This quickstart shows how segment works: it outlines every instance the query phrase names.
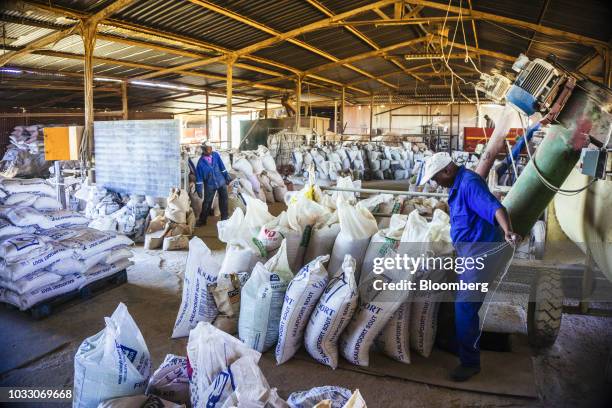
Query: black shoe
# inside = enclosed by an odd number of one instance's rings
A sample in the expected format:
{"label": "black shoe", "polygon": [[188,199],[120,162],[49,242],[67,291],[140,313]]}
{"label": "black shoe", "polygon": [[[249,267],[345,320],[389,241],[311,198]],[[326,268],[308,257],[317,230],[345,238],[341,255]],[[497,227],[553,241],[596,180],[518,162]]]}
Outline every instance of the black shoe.
{"label": "black shoe", "polygon": [[201,227],[206,225],[207,224],[206,221],[198,220],[195,225],[197,227]]}
{"label": "black shoe", "polygon": [[450,377],[452,381],[458,382],[462,382],[466,381],[472,377],[480,372],[480,367],[472,367],[460,365],[450,372]]}

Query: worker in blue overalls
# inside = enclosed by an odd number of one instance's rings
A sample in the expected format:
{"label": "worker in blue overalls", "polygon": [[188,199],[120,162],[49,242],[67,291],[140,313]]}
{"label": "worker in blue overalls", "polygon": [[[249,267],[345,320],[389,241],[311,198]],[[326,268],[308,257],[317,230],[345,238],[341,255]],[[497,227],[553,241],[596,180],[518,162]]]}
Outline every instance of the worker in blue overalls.
{"label": "worker in blue overalls", "polygon": [[[210,212],[215,194],[218,193],[218,199],[221,216],[221,220],[226,220],[228,217],[228,193],[227,186],[231,180],[227,171],[219,154],[213,151],[212,146],[205,142],[202,146],[202,154],[196,166],[196,191],[199,197],[203,198],[202,209],[198,220],[196,226],[201,226],[206,225],[207,219]],[[202,189],[204,194],[202,196]]]}
{"label": "worker in blue overalls", "polygon": [[[450,208],[451,230],[451,238],[458,257],[469,258],[481,258],[482,264],[474,264],[461,273],[457,273],[458,280],[467,283],[491,283],[510,258],[508,251],[520,241],[520,237],[512,231],[511,223],[506,209],[489,190],[484,180],[476,173],[454,163],[448,153],[438,152],[425,161],[419,184],[422,185],[433,179],[438,185],[450,188],[448,202]],[[462,290],[456,292],[455,311],[455,338],[453,350],[459,355],[460,363],[449,375],[453,381],[465,381],[480,372],[480,350],[479,346],[480,328],[479,312],[486,294],[478,290]]]}

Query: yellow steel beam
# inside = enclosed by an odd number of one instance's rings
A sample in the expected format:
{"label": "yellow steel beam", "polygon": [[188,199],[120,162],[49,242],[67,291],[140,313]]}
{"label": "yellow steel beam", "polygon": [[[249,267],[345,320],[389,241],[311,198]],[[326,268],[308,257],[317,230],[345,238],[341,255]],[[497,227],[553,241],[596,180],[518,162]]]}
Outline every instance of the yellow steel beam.
{"label": "yellow steel beam", "polygon": [[[110,18],[105,20],[103,24],[122,30],[136,33],[156,42],[163,41],[167,44],[171,43],[178,46],[186,45],[191,47],[195,47],[208,52],[215,52],[225,55],[232,51],[216,45],[192,38],[153,29],[136,24]],[[8,0],[16,10],[36,9],[46,12],[67,16],[74,19],[86,19],[89,14],[56,6],[20,0]],[[296,75],[301,75],[303,71],[279,62],[252,55],[243,54],[241,58],[289,71]],[[152,44],[150,48],[175,54],[178,48],[160,46],[153,42],[140,41],[131,39],[124,39],[124,43],[132,42],[132,45]],[[241,63],[241,68],[267,74],[273,72],[267,69]],[[341,86],[340,82],[318,76],[319,81]],[[116,37],[125,38],[120,36],[101,34],[110,40],[115,41]],[[352,90],[367,95],[367,91],[357,88],[349,88]],[[179,50],[186,56],[193,55],[189,50]],[[203,57],[199,54],[198,59],[207,59],[211,56]],[[203,65],[215,62],[207,60]],[[378,3],[389,3],[389,1],[383,1]],[[364,11],[362,6],[360,12]],[[314,86],[318,85],[310,83]]]}
{"label": "yellow steel beam", "polygon": [[470,12],[469,8],[453,6],[448,4],[425,0],[404,0],[408,3],[417,5],[421,5],[426,7],[449,12],[455,14],[461,13],[465,15],[469,15],[476,19],[485,20],[507,25],[518,27],[534,31],[551,36],[570,40],[582,44],[594,47],[600,49],[606,49],[610,46],[604,41],[598,40],[590,37],[553,28],[516,19],[501,16],[496,14],[474,10]]}
{"label": "yellow steel beam", "polygon": [[[476,24],[474,19],[471,19],[471,25],[474,38],[475,48],[479,50],[478,34],[477,36]],[[472,0],[468,0],[468,5],[470,13],[470,17],[473,11],[472,2]],[[478,59],[479,67],[481,67],[481,61],[480,54],[478,54]],[[416,6],[419,7],[423,7],[421,6]]]}
{"label": "yellow steel beam", "polygon": [[[303,72],[303,74],[307,76],[313,77],[313,75],[336,66],[354,62],[369,58],[383,56],[387,53],[396,49],[413,45],[423,42],[429,41],[433,36],[429,35],[406,41],[386,47],[360,54],[340,60],[336,62],[333,62],[314,67]],[[290,76],[286,76],[267,80],[264,82],[270,82],[273,80],[290,79]],[[257,81],[253,83],[262,83],[263,81]],[[371,93],[363,92],[361,92],[368,95]]]}
{"label": "yellow steel beam", "polygon": [[[63,30],[62,30],[36,40],[30,43],[18,51],[13,52],[0,56],[0,66],[4,65],[16,57],[29,53],[34,50],[43,48],[77,32],[82,23],[81,21],[68,28]],[[101,10],[91,16],[87,20],[87,24],[90,24],[94,25],[134,2],[136,0],[116,0]]]}
{"label": "yellow steel beam", "polygon": [[[356,28],[347,25],[346,29],[351,33],[358,38],[363,41],[375,50],[379,50],[380,46],[370,39]],[[329,10],[328,8],[323,5],[317,0],[307,0],[309,4],[310,4],[324,14],[329,17],[334,17],[334,13]],[[393,60],[390,62],[400,68],[402,72],[406,72],[406,68],[400,63],[397,61]],[[413,75],[417,80],[423,80],[418,77]],[[380,75],[376,77],[380,79]]]}
{"label": "yellow steel beam", "polygon": [[[124,60],[113,59],[111,58],[94,56],[93,58],[94,62],[128,67],[147,70],[148,71],[159,71],[165,69],[163,67]],[[41,55],[53,57],[79,60],[83,59],[83,55],[79,54],[56,51],[48,50],[41,50],[32,52],[34,55]],[[226,76],[209,73],[190,71],[177,71],[178,74],[222,81],[226,80]],[[282,88],[273,86],[254,84],[250,81],[238,78],[234,78],[234,82],[244,84],[245,86],[274,91],[286,91],[291,89],[289,88]]]}
{"label": "yellow steel beam", "polygon": [[[392,4],[395,0],[379,0],[379,1],[341,13],[332,18],[328,18],[314,22],[267,39],[248,46],[234,52],[235,55],[239,57],[248,55],[264,48],[270,47],[275,44],[295,37],[305,33],[327,27],[334,23],[370,10]],[[156,73],[156,76],[174,72],[178,70],[193,68],[198,66],[202,66],[219,61],[217,57],[203,60],[177,66],[168,69],[161,73]]]}
{"label": "yellow steel beam", "polygon": [[[280,36],[284,34],[244,16],[206,0],[188,0],[190,2],[219,14],[237,21],[273,36]],[[306,50],[321,56],[332,61],[337,62],[339,59],[331,54],[300,40],[293,38],[288,38],[285,40],[291,43]],[[346,68],[375,80],[386,86],[395,89],[399,88],[395,85],[387,82],[383,80],[379,80],[373,75],[361,69],[348,64],[343,64]]]}

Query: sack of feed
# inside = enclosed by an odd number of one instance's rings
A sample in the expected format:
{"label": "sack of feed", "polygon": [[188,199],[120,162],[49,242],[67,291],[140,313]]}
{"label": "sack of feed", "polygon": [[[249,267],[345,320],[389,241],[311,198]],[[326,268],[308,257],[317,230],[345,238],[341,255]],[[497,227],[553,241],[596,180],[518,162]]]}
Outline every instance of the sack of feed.
{"label": "sack of feed", "polygon": [[[381,332],[397,309],[403,304],[410,292],[384,289],[380,285],[384,283],[398,283],[405,279],[411,279],[412,275],[399,267],[398,269],[386,269],[381,274],[373,275],[359,286],[359,305],[350,322],[340,339],[339,348],[344,358],[353,364],[367,367],[369,363],[369,353],[377,336]],[[395,257],[395,253],[393,252],[388,256]]]}
{"label": "sack of feed", "polygon": [[409,343],[412,349],[424,357],[429,357],[434,346],[437,327],[437,318],[439,307],[439,300],[440,294],[433,292],[424,292],[415,297],[411,305],[410,314]]}
{"label": "sack of feed", "polygon": [[189,252],[186,263],[183,287],[182,301],[172,334],[172,338],[183,337],[189,335],[189,331],[195,327],[199,321],[208,322],[213,322],[218,313],[214,298],[207,288],[216,283],[220,266],[215,262],[209,249],[200,238],[194,236],[189,243]]}
{"label": "sack of feed", "polygon": [[114,398],[101,402],[96,408],[125,408],[144,407],[167,408],[184,408],[184,405],[171,402],[163,399],[155,395],[134,395],[134,396]]}
{"label": "sack of feed", "polygon": [[241,308],[239,322],[239,337],[246,344],[256,350],[262,352],[272,348],[278,339],[278,330],[283,300],[287,287],[293,276],[287,259],[286,242],[284,240],[277,254],[271,258],[265,265],[258,263],[255,267],[250,277],[242,289],[241,294]]}
{"label": "sack of feed", "polygon": [[215,287],[209,285],[209,289],[212,293],[219,313],[213,323],[214,326],[223,331],[230,334],[236,334],[238,330],[238,322],[240,311],[241,287],[242,285],[237,274],[232,273],[227,277],[220,276]]}
{"label": "sack of feed", "polygon": [[343,407],[351,397],[352,393],[349,389],[337,386],[320,386],[305,391],[293,392],[288,398],[287,402],[291,408],[314,407],[321,401],[328,400],[330,404],[329,407]]}
{"label": "sack of feed", "polygon": [[144,393],[150,373],[151,364],[149,352],[143,337],[138,327],[123,303],[120,303],[111,317],[105,319],[106,327],[98,333],[86,339],[79,347],[75,356],[74,389],[73,408],[87,408],[97,406],[100,402],[116,397],[135,395]]}
{"label": "sack of feed", "polygon": [[397,361],[408,364],[410,363],[410,317],[411,301],[406,301],[398,308],[376,339],[375,342],[377,349]]}
{"label": "sack of feed", "polygon": [[316,360],[335,369],[338,362],[338,351],[337,342],[342,332],[348,324],[357,306],[358,294],[354,275],[355,267],[355,260],[347,253],[342,266],[341,272],[331,279],[313,311],[306,329],[304,340],[305,347],[309,354]]}
{"label": "sack of feed", "polygon": [[189,340],[187,346],[187,355],[192,372],[190,383],[190,395],[192,407],[205,407],[205,392],[221,371],[226,370],[237,360],[245,355],[258,362],[261,354],[234,337],[216,328],[209,323],[201,322],[189,333]]}
{"label": "sack of feed", "polygon": [[2,276],[6,279],[16,281],[37,270],[45,268],[56,262],[73,257],[74,253],[72,250],[57,242],[51,242],[45,250],[35,253],[30,253],[27,257],[12,263],[8,263],[4,262],[4,268],[0,270],[0,276]]}
{"label": "sack of feed", "polygon": [[328,268],[331,277],[340,269],[345,255],[349,254],[355,259],[355,279],[358,280],[360,275],[361,267],[371,236],[375,234],[378,230],[377,224],[375,219],[367,209],[353,206],[343,199],[339,199],[337,204],[340,227],[340,232],[335,241]]}
{"label": "sack of feed", "polygon": [[189,387],[188,362],[186,357],[178,356],[171,354],[167,354],[162,363],[158,368],[151,376],[147,385],[146,394],[152,394],[169,401],[183,404],[189,402]]}
{"label": "sack of feed", "polygon": [[331,254],[336,238],[340,232],[340,224],[336,222],[331,224],[327,223],[317,227],[312,228],[304,258],[304,263],[308,263],[310,262],[319,256]]}
{"label": "sack of feed", "polygon": [[289,360],[299,349],[303,341],[304,332],[312,312],[327,285],[329,279],[324,264],[329,260],[329,256],[325,255],[317,258],[303,267],[291,281],[285,294],[279,327],[279,336],[275,352],[277,364],[281,364]]}

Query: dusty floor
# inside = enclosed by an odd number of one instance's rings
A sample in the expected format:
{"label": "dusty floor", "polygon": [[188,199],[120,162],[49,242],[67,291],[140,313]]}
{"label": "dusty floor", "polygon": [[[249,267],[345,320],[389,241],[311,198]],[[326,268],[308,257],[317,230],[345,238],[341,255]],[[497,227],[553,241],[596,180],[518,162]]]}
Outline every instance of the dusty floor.
{"label": "dusty floor", "polygon": [[[260,364],[271,386],[277,387],[281,396],[286,397],[292,392],[317,386],[334,384],[354,389],[359,388],[371,408],[418,407],[603,407],[612,406],[612,386],[604,381],[606,365],[612,346],[612,319],[607,318],[564,315],[562,329],[557,342],[548,352],[533,358],[539,400],[515,398],[454,390],[391,378],[379,377],[339,369],[335,371],[313,363],[294,359],[278,368],[269,358],[263,358]],[[82,340],[103,328],[103,317],[110,315],[119,302],[124,302],[141,329],[153,358],[153,366],[157,367],[167,353],[185,355],[186,339],[173,340],[169,338],[180,302],[183,269],[187,252],[145,251],[141,246],[135,249],[135,266],[129,270],[129,282],[82,303],[66,309],[62,313],[32,324],[51,333],[63,333],[71,339],[67,345],[31,363],[0,376],[0,385],[71,387],[73,375],[73,356]],[[213,250],[224,248],[216,239],[215,226],[211,224],[197,232]],[[216,251],[215,256],[222,257],[222,251]]]}

